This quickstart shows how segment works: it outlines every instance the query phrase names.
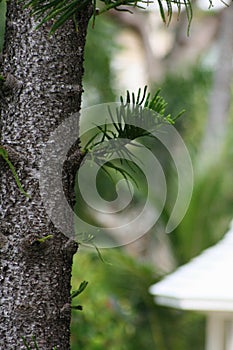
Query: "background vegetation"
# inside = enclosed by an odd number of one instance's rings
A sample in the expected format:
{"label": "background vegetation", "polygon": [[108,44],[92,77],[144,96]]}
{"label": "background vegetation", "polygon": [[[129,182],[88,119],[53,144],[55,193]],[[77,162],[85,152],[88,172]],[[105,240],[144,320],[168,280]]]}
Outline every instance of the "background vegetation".
{"label": "background vegetation", "polygon": [[[84,311],[74,311],[72,321],[72,350],[81,349],[99,350],[105,348],[113,350],[147,349],[170,350],[204,349],[205,316],[189,312],[183,312],[157,306],[148,292],[149,286],[162,278],[161,267],[156,264],[149,250],[135,251],[134,246],[102,251],[103,256],[107,263],[102,263],[95,252],[82,249],[75,257],[73,272],[73,289],[77,288],[82,280],[90,281],[88,287],[78,300],[84,307]],[[186,69],[178,65],[175,74],[167,62],[175,48],[174,44],[169,55],[161,58],[160,63],[163,67],[164,74],[161,79],[150,81],[151,91],[161,87],[162,95],[168,103],[168,112],[175,114],[184,108],[187,112],[175,125],[184,139],[192,157],[195,177],[193,196],[188,210],[182,222],[173,233],[167,237],[165,242],[173,260],[170,271],[194,257],[207,247],[217,242],[227,230],[232,217],[233,201],[233,194],[231,190],[232,178],[232,145],[233,139],[231,109],[229,109],[228,129],[220,156],[208,167],[202,166],[199,158],[214,80],[216,54],[210,64],[206,64],[213,54],[212,48],[218,44],[216,33],[222,34],[217,24],[221,12],[211,13],[216,31],[215,35],[210,38],[206,50],[201,50],[190,38],[191,44],[197,46],[194,62],[190,57],[185,63]],[[119,80],[112,63],[123,47],[117,40],[122,30],[122,19],[113,17],[109,16],[98,18],[95,30],[89,29],[86,53],[85,86],[84,105],[113,101],[117,99],[119,87]],[[199,11],[197,21],[193,24],[195,33],[203,24],[203,17],[209,24],[210,13]],[[168,187],[170,192],[174,191],[176,182],[170,162],[166,164],[169,171]],[[160,229],[167,220],[169,201],[162,214],[159,225]],[[147,237],[150,246],[159,230],[157,226]],[[176,29],[176,35],[182,29],[183,21],[171,24],[171,30]],[[132,29],[124,19],[124,27]],[[110,185],[106,180],[106,193]],[[179,41],[176,36],[174,43]],[[225,93],[231,94],[231,89]]]}
{"label": "background vegetation", "polygon": [[95,253],[82,252],[76,256],[73,273],[73,286],[77,287],[82,279],[86,279],[90,282],[86,290],[80,295],[79,300],[83,307],[83,311],[74,311],[72,319],[72,350],[83,349],[101,350],[105,348],[113,350],[156,349],[163,350],[184,349],[202,349],[204,345],[204,318],[193,313],[182,312],[165,308],[155,305],[153,298],[148,292],[148,287],[158,279],[155,275],[154,269],[148,264],[141,263],[119,249],[105,251],[103,255],[108,263],[102,263]]}

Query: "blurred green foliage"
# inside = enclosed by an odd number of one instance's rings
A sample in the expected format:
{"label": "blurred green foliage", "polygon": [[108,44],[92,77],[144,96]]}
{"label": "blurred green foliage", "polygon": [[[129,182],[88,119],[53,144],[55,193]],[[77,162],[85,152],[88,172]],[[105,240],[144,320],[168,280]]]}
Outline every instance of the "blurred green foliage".
{"label": "blurred green foliage", "polygon": [[196,175],[192,199],[187,212],[184,218],[179,226],[171,236],[174,249],[179,264],[187,262],[191,258],[197,255],[204,249],[218,242],[229,228],[229,224],[232,219],[233,207],[233,193],[230,189],[232,185],[233,161],[232,155],[230,149],[225,151],[221,158],[217,160],[215,164],[204,173]]}
{"label": "blurred green foliage", "polygon": [[73,311],[71,330],[72,350],[84,349],[97,350],[107,349],[114,350],[146,350],[150,349],[167,350],[178,350],[196,349],[200,350],[204,348],[204,320],[202,316],[189,312],[182,312],[156,305],[148,290],[151,284],[157,280],[152,267],[141,263],[130,257],[120,249],[108,249],[103,251],[103,256],[107,263],[102,263],[96,253],[81,250],[75,257],[74,264],[72,285],[74,289],[78,288],[81,280],[85,279],[89,281],[88,286],[79,298],[79,302],[83,307],[83,311]]}
{"label": "blurred green foliage", "polygon": [[116,97],[114,91],[114,79],[115,79],[111,65],[111,58],[118,47],[115,40],[117,32],[117,27],[114,22],[110,20],[107,16],[99,16],[95,23],[95,27],[92,29],[92,22],[90,22],[86,41],[84,69],[85,71],[83,83],[84,85],[84,103],[86,107],[99,103],[110,102],[114,102]]}
{"label": "blurred green foliage", "polygon": [[192,67],[184,73],[180,72],[167,74],[160,86],[162,91],[163,96],[167,102],[167,111],[172,114],[177,113],[184,108],[185,112],[184,115],[178,119],[175,126],[181,133],[192,155],[194,155],[198,151],[198,147],[202,136],[208,109],[209,96],[212,84],[212,72],[209,68],[205,67],[199,62],[194,66]]}
{"label": "blurred green foliage", "polygon": [[[73,289],[77,288],[82,280],[89,281],[88,287],[80,297],[79,302],[85,308],[82,312],[74,310],[72,321],[72,350],[80,349],[97,350],[107,348],[111,350],[142,350],[146,349],[165,350],[204,350],[204,336],[205,328],[203,316],[189,312],[184,312],[157,306],[148,292],[148,287],[159,279],[154,266],[144,265],[126,254],[122,249],[111,249],[104,251],[104,258],[110,264],[103,264],[99,259],[96,253],[82,251],[75,256],[73,272]],[[176,74],[168,74],[160,86],[162,95],[168,103],[167,112],[175,115],[182,109],[186,110],[185,115],[176,122],[176,126],[183,138],[190,152],[193,162],[195,179],[193,195],[188,211],[180,225],[169,237],[178,265],[185,263],[204,249],[218,241],[226,231],[232,217],[233,201],[233,195],[231,190],[233,166],[233,133],[232,121],[229,125],[226,146],[221,158],[216,160],[216,164],[212,167],[203,172],[199,172],[197,167],[198,153],[203,134],[206,117],[208,113],[208,104],[212,83],[212,72],[199,62],[183,75],[180,71]],[[89,104],[114,101],[115,97],[114,92],[114,79],[111,70],[111,56],[116,49],[111,40],[116,34],[113,23],[106,23],[95,28],[104,34],[89,30],[89,35],[86,54],[86,99]],[[168,194],[175,192],[176,182],[175,170],[171,163],[168,152],[161,149],[160,145],[150,143],[150,147],[167,170]],[[98,181],[101,185],[98,189],[105,199],[111,200],[115,198],[116,194],[114,187],[106,174],[99,172],[98,176],[103,178]],[[140,184],[141,194],[137,193],[137,201],[144,200],[147,193],[145,184]],[[169,199],[162,214],[162,221],[167,222],[168,215]],[[106,31],[102,28],[111,28]]]}
{"label": "blurred green foliage", "polygon": [[[162,85],[163,94],[168,104],[167,110],[171,113],[176,113],[181,106],[186,110],[186,114],[177,121],[176,126],[181,134],[190,152],[192,158],[194,170],[194,186],[192,198],[187,213],[179,226],[170,236],[171,241],[178,264],[182,264],[188,261],[193,257],[197,255],[204,249],[216,243],[228,229],[230,220],[232,219],[233,205],[233,194],[229,189],[232,183],[233,161],[232,147],[233,129],[232,121],[229,121],[228,135],[226,136],[225,148],[220,158],[216,158],[216,163],[211,167],[202,171],[198,162],[199,151],[208,112],[209,96],[211,91],[212,81],[212,72],[200,63],[184,75],[180,74],[173,74],[166,77]],[[171,169],[169,180],[170,193],[174,190],[174,175]],[[166,208],[163,215],[166,216]]]}

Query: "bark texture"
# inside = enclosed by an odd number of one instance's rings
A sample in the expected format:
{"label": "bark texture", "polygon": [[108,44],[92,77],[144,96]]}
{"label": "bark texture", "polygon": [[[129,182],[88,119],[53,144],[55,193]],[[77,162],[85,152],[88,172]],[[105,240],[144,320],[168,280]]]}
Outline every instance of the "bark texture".
{"label": "bark texture", "polygon": [[[16,169],[23,186],[30,195],[30,199],[21,194],[10,171],[4,161],[0,159],[0,266],[1,270],[0,281],[0,350],[26,349],[22,341],[23,336],[33,348],[32,336],[36,338],[40,350],[51,350],[55,347],[62,350],[69,349],[70,323],[70,283],[72,258],[77,249],[77,244],[57,231],[47,216],[40,195],[38,180],[41,152],[52,131],[66,118],[72,113],[79,111],[81,101],[83,66],[83,56],[87,26],[91,11],[88,5],[78,17],[79,29],[78,34],[72,21],[68,22],[51,37],[48,36],[49,24],[35,31],[35,23],[27,11],[22,9],[21,2],[10,0],[8,4],[6,40],[3,54],[1,72],[6,79],[0,95],[1,111],[1,143],[8,151],[9,157]],[[72,184],[75,172],[79,164],[78,158],[75,166],[67,162],[64,173],[64,187],[69,204],[73,204]],[[54,188],[54,204],[59,212],[59,204],[56,200],[57,194]],[[53,237],[42,242],[38,239],[49,235]],[[78,143],[70,151],[78,153]]]}

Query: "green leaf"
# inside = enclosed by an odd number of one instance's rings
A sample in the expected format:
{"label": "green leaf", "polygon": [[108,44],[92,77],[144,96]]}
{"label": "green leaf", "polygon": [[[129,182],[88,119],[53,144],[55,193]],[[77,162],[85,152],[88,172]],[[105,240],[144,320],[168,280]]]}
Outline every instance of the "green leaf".
{"label": "green leaf", "polygon": [[82,311],[83,309],[84,308],[80,305],[74,305],[76,306],[71,306],[71,309],[75,310],[79,310]]}
{"label": "green leaf", "polygon": [[[129,159],[133,164],[136,157],[134,153],[130,150],[128,146],[140,146],[132,141],[134,141],[142,137],[148,136],[153,137],[153,132],[157,130],[161,124],[173,124],[176,118],[183,113],[183,111],[177,116],[172,118],[170,114],[166,115],[166,109],[167,103],[160,94],[160,88],[151,98],[151,94],[147,92],[147,85],[143,90],[139,89],[137,95],[128,91],[127,90],[125,102],[122,96],[120,98],[121,106],[116,108],[113,114],[109,106],[108,111],[111,122],[110,124],[96,125],[97,132],[86,144],[83,149],[84,154],[89,156],[90,159],[97,164],[112,178],[109,170],[112,169],[119,173],[126,181],[131,180],[137,185],[134,179],[125,166],[126,165],[130,168],[130,164]],[[110,160],[113,154],[117,155],[119,159],[125,160],[126,164],[119,165],[115,162]]]}
{"label": "green leaf", "polygon": [[50,235],[45,236],[41,238],[36,239],[36,241],[40,243],[44,243],[47,239],[53,238],[53,235],[50,234]]}
{"label": "green leaf", "polygon": [[30,195],[26,192],[25,192],[21,183],[18,176],[16,171],[13,165],[8,158],[6,159],[5,157],[5,160],[9,166],[14,177],[17,185],[22,194],[23,194],[28,198],[30,198]]}
{"label": "green leaf", "polygon": [[[24,8],[31,8],[31,14],[35,16],[36,20],[39,22],[36,28],[38,28],[45,23],[48,23],[51,19],[53,24],[50,29],[50,34],[52,34],[68,20],[70,19],[74,19],[75,14],[83,10],[86,5],[92,1],[88,0],[70,0],[72,1],[60,0],[49,1],[45,0],[32,0],[25,3]],[[76,21],[75,22],[76,25]]]}
{"label": "green leaf", "polygon": [[28,344],[25,337],[22,337],[23,343],[27,350],[40,350],[36,341],[36,340],[35,336],[32,336],[32,340],[34,345],[34,349],[31,348]]}
{"label": "green leaf", "polygon": [[[104,169],[105,170],[106,170],[105,167],[108,167],[116,171],[117,172],[118,172],[122,175],[128,185],[128,180],[131,179],[135,184],[137,187],[137,184],[135,180],[129,172],[125,169],[118,166],[113,162],[106,162],[103,167]],[[125,160],[127,164],[128,164],[127,160]]]}
{"label": "green leaf", "polygon": [[35,349],[35,350],[39,350],[38,344],[37,344],[35,336],[32,336],[32,339],[34,343]]}
{"label": "green leaf", "polygon": [[8,0],[0,0],[0,53],[2,52],[4,45],[5,32],[6,20],[6,14],[7,6],[6,1]]}
{"label": "green leaf", "polygon": [[[78,12],[82,11],[85,6],[92,3],[94,9],[93,14],[93,25],[97,16],[96,7],[96,0],[55,0],[51,1],[45,0],[28,0],[24,6],[30,8],[32,13],[39,22],[37,28],[43,24],[51,20],[53,21],[50,31],[51,35],[68,20],[73,18]],[[164,23],[169,24],[171,20],[173,12],[172,8],[172,4],[176,5],[178,10],[178,14],[180,13],[181,5],[184,3],[188,20],[188,31],[192,18],[192,7],[191,0],[138,0],[100,0],[103,4],[97,14],[101,14],[112,9],[130,12],[130,7],[143,9],[151,3],[155,2],[158,3],[161,17]]]}
{"label": "green leaf", "polygon": [[79,233],[78,243],[83,246],[95,248],[96,251],[99,258],[103,263],[107,263],[103,257],[100,251],[100,250],[93,241],[94,241],[95,237],[92,234],[88,233]]}
{"label": "green leaf", "polygon": [[22,194],[24,194],[27,198],[31,198],[29,194],[25,192],[17,174],[17,173],[13,165],[10,160],[9,160],[7,151],[4,147],[0,146],[0,157],[1,157],[5,160],[9,167],[13,175],[17,185]]}
{"label": "green leaf", "polygon": [[75,292],[74,290],[71,294],[71,297],[72,299],[76,297],[82,293],[86,288],[88,284],[88,282],[86,281],[82,281],[79,287]]}
{"label": "green leaf", "polygon": [[0,156],[2,156],[4,160],[8,159],[8,154],[6,150],[6,149],[1,146],[0,147]]}
{"label": "green leaf", "polygon": [[22,337],[23,343],[27,350],[32,350],[30,346],[28,345],[25,337]]}
{"label": "green leaf", "polygon": [[166,18],[162,2],[161,0],[158,0],[159,10],[160,8],[160,14],[162,19],[165,24],[166,22]]}

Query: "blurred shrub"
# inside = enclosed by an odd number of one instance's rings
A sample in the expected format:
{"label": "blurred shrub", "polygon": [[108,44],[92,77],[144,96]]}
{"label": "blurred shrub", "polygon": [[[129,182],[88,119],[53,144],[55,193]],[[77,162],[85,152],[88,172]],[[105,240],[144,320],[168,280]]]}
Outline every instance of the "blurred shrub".
{"label": "blurred shrub", "polygon": [[81,252],[76,255],[74,263],[72,288],[77,288],[82,279],[89,280],[88,288],[80,296],[78,302],[84,307],[83,311],[74,311],[72,319],[72,350],[84,349],[93,350],[101,350],[106,348],[112,350],[155,350],[172,350],[203,349],[204,328],[202,316],[193,313],[176,311],[168,308],[157,306],[148,291],[149,286],[156,281],[152,268],[138,262],[124,253],[119,249],[109,249],[104,252],[104,258],[109,262],[105,264],[101,262],[95,253]]}
{"label": "blurred shrub", "polygon": [[212,84],[212,71],[198,63],[195,67],[190,67],[189,71],[184,74],[180,72],[169,74],[165,77],[161,86],[163,96],[167,102],[167,111],[173,115],[176,115],[179,111],[184,109],[185,111],[184,115],[176,121],[176,126],[182,134],[186,143],[188,144],[189,151],[192,153],[198,151],[199,142],[201,140],[206,118],[208,111],[209,96]]}
{"label": "blurred shrub", "polygon": [[[171,238],[176,255],[179,264],[186,262],[191,258],[197,255],[204,249],[216,243],[228,231],[230,222],[233,216],[233,193],[230,189],[232,185],[233,162],[232,151],[231,147],[227,147],[223,153],[221,158],[217,160],[213,166],[202,173],[196,173],[193,193],[190,205],[186,214],[180,225],[170,237]],[[232,134],[233,128],[230,128]]]}
{"label": "blurred shrub", "polygon": [[[175,113],[182,107],[187,111],[178,121],[176,126],[181,134],[192,157],[194,172],[194,186],[192,198],[187,213],[178,228],[169,236],[171,240],[177,260],[178,264],[182,264],[188,261],[193,257],[197,255],[204,249],[216,243],[225,233],[228,229],[232,217],[233,209],[233,196],[232,191],[229,191],[232,182],[231,177],[233,170],[233,157],[232,150],[233,128],[232,121],[229,120],[228,134],[225,141],[226,146],[221,156],[211,168],[206,168],[203,172],[198,161],[199,152],[208,109],[209,97],[211,89],[212,77],[212,72],[199,64],[191,69],[188,74],[182,76],[182,74],[170,75],[166,77],[162,86],[162,92],[168,104],[167,108],[171,113]],[[167,193],[173,193],[175,187],[174,180],[176,181],[175,172],[171,169],[169,180],[169,185],[170,189]],[[163,214],[166,218],[166,209]]]}
{"label": "blurred shrub", "polygon": [[[83,305],[84,311],[73,311],[71,331],[72,350],[86,349],[91,350],[109,349],[114,350],[204,350],[204,338],[205,326],[203,317],[195,313],[179,311],[157,306],[148,292],[149,286],[157,281],[153,267],[144,265],[127,255],[120,249],[109,249],[104,252],[104,258],[110,263],[103,264],[94,252],[82,251],[75,256],[73,272],[73,289],[77,288],[82,280],[88,280],[90,285],[78,299],[78,304]],[[162,85],[162,95],[168,103],[167,111],[174,115],[185,107],[187,113],[178,121],[176,125],[184,139],[193,159],[195,178],[193,196],[187,214],[177,229],[169,236],[179,265],[187,261],[207,247],[217,242],[226,231],[233,211],[233,197],[231,189],[233,159],[232,146],[233,138],[232,125],[229,130],[225,151],[214,167],[201,174],[196,172],[195,163],[206,115],[208,111],[208,100],[212,76],[211,72],[199,67],[192,68],[187,76],[173,75],[167,76]],[[90,87],[89,94],[96,89],[97,95],[92,95],[99,100],[112,98],[105,94],[107,87],[111,80],[110,70],[101,76],[102,69],[96,65],[98,71],[97,78],[93,75],[94,88]],[[98,56],[97,50],[99,45],[104,45],[104,38],[102,44],[97,41],[101,39],[99,35],[90,45],[88,50]],[[168,180],[169,192],[174,191],[176,178],[171,168]],[[106,179],[102,184],[101,192],[104,197],[109,195],[109,183]],[[159,156],[168,168],[171,167],[167,158],[167,154],[163,155],[158,149]],[[92,82],[92,76],[95,72],[89,70],[87,61],[87,69],[89,73],[89,82]],[[167,223],[167,213],[165,208],[162,217]],[[103,69],[111,66],[108,55],[107,62]],[[88,59],[92,60],[91,53]],[[107,35],[112,32],[107,30]]]}

